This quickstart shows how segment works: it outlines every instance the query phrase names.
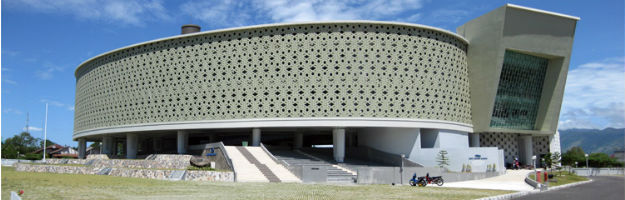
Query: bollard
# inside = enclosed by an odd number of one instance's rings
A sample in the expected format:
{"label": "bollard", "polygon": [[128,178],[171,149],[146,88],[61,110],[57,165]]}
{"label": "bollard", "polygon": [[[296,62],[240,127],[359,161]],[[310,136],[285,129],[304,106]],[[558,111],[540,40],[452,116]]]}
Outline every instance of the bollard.
{"label": "bollard", "polygon": [[547,183],[548,179],[548,173],[546,170],[544,173],[544,183]]}
{"label": "bollard", "polygon": [[535,178],[538,183],[542,183],[543,180],[541,176],[542,172],[540,171],[536,171],[536,176]]}

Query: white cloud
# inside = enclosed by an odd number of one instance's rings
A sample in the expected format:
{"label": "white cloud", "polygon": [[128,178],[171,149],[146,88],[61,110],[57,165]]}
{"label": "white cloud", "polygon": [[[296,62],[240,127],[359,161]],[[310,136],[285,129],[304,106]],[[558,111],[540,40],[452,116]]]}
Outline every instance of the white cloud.
{"label": "white cloud", "polygon": [[7,113],[11,113],[20,115],[24,113],[23,112],[19,110],[10,108],[6,108],[8,109],[2,109],[2,112]]}
{"label": "white cloud", "polygon": [[272,20],[279,22],[317,21],[332,20],[348,20],[353,19],[376,20],[394,18],[406,11],[416,10],[422,7],[422,0],[406,0],[386,1],[382,0],[364,1],[355,0],[347,1],[305,1],[273,0],[262,3],[261,8],[268,13]]}
{"label": "white cloud", "polygon": [[74,111],[74,106],[69,104],[65,104],[58,101],[51,100],[45,99],[41,99],[40,102],[44,103],[48,103],[49,106],[59,107],[66,108],[71,111]]}
{"label": "white cloud", "polygon": [[55,72],[60,72],[64,70],[64,68],[59,66],[54,65],[49,63],[45,63],[43,69],[35,70],[35,75],[39,78],[43,80],[49,80],[53,78]]}
{"label": "white cloud", "polygon": [[162,4],[162,1],[156,0],[55,0],[51,1],[45,0],[13,0],[2,3],[11,8],[13,6],[26,9],[35,12],[62,14],[72,15],[80,19],[99,20],[105,21],[113,23],[120,22],[124,24],[135,25],[143,25],[145,21],[152,20],[171,20]]}
{"label": "white cloud", "polygon": [[192,1],[185,3],[181,6],[182,13],[190,16],[216,27],[238,26],[255,24],[255,20],[266,19],[270,22],[292,22],[315,21],[342,20],[393,20],[406,13],[411,20],[416,20],[420,17],[415,11],[422,7],[422,0],[404,0],[390,1],[378,0],[368,1],[358,0],[336,1],[306,0],[269,0],[265,1],[259,0],[238,1],[228,0],[217,2]]}
{"label": "white cloud", "polygon": [[[42,131],[43,129],[38,127],[30,126],[28,126],[28,130],[29,132],[32,131]],[[22,130],[25,131],[27,131],[25,126]]]}
{"label": "white cloud", "polygon": [[625,58],[611,58],[600,61],[583,64],[576,68],[569,71],[568,75],[560,120],[559,125],[559,129],[579,128],[604,128],[609,127],[620,128],[625,127]]}
{"label": "white cloud", "polygon": [[254,11],[250,9],[250,2],[231,0],[224,0],[222,1],[190,1],[185,3],[180,6],[182,13],[209,24],[212,26],[216,27],[239,26],[251,24],[253,18],[250,14]]}
{"label": "white cloud", "polygon": [[3,82],[13,85],[17,85],[17,82],[9,79],[3,78],[5,79],[2,79]]}

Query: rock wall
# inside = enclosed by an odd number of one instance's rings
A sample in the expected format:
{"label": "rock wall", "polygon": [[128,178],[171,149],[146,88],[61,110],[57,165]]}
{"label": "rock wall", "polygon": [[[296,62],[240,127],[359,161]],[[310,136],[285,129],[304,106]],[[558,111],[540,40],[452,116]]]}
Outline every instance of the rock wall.
{"label": "rock wall", "polygon": [[46,164],[82,164],[84,165],[87,161],[88,160],[82,159],[46,159],[45,165]]}
{"label": "rock wall", "polygon": [[87,155],[87,159],[109,159],[109,156],[105,154],[89,154],[91,155]]}
{"label": "rock wall", "polygon": [[85,164],[95,167],[101,167],[124,168],[132,168],[155,169],[186,169],[190,165],[189,160],[184,161],[176,160],[163,161],[159,160],[135,160],[113,159],[104,160],[100,159],[95,159]]}
{"label": "rock wall", "polygon": [[152,179],[167,180],[170,176],[172,174],[173,170],[163,170],[141,169],[127,169],[113,168],[109,174],[111,176],[129,177],[136,178],[147,178]]}
{"label": "rock wall", "polygon": [[56,173],[79,174],[95,174],[101,170],[97,168],[96,168],[77,166],[73,166],[51,165],[39,165],[25,164],[19,163],[15,165],[16,167],[16,171],[42,172],[52,173]]}
{"label": "rock wall", "polygon": [[[15,165],[17,171],[40,172],[53,173],[82,174],[98,174],[103,168],[83,166],[74,166],[54,165],[28,164],[18,163]],[[106,175],[123,177],[142,178],[165,180],[170,180],[170,178],[174,172],[179,170],[144,169],[118,168],[112,168],[110,172]],[[234,182],[234,172],[212,171],[195,171],[185,170],[182,180],[221,182]]]}
{"label": "rock wall", "polygon": [[222,182],[234,182],[234,173],[232,172],[207,171],[191,171],[187,170],[183,180],[199,181],[203,181]]}

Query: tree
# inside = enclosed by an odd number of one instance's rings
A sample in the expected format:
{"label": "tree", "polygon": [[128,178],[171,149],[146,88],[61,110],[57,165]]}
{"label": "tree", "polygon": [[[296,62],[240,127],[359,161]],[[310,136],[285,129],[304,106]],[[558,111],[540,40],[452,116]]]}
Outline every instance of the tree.
{"label": "tree", "polygon": [[552,155],[549,151],[548,154],[547,152],[543,158],[545,163],[545,164],[547,168],[551,168],[553,164]]}
{"label": "tree", "polygon": [[[55,145],[56,143],[50,140],[46,140],[46,147],[48,146]],[[43,140],[39,139],[42,140],[38,143],[40,143],[39,147],[43,147],[44,143],[43,145]]]}
{"label": "tree", "polygon": [[444,168],[447,166],[449,166],[449,157],[446,155],[448,154],[446,150],[440,150],[438,156],[437,155],[437,160],[439,167]]}
{"label": "tree", "polygon": [[7,138],[4,142],[5,145],[11,145],[16,148],[15,149],[21,153],[29,153],[41,148],[40,143],[41,139],[33,137],[27,132],[23,132],[18,135],[16,135],[10,138]]}
{"label": "tree", "polygon": [[15,146],[11,144],[7,144],[4,142],[3,141],[1,147],[2,145],[1,152],[2,150],[1,157],[3,158],[14,159],[18,157],[18,152]]}
{"label": "tree", "polygon": [[554,152],[551,157],[553,164],[554,165],[558,165],[561,161],[561,156],[560,152]]}
{"label": "tree", "polygon": [[575,147],[573,147],[566,152],[562,155],[562,162],[564,165],[568,165],[573,166],[575,162],[581,163],[585,163],[585,154],[582,148],[577,146]]}
{"label": "tree", "polygon": [[100,142],[99,142],[94,142],[88,147],[97,148],[99,149],[101,144]]}

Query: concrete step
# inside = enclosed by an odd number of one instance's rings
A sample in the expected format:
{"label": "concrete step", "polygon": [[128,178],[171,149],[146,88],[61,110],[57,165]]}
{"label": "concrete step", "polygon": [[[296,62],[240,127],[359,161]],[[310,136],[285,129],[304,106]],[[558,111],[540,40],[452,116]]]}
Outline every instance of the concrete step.
{"label": "concrete step", "polygon": [[241,153],[235,146],[225,146],[225,149],[229,157],[232,161],[233,167],[236,174],[236,182],[270,182],[257,167],[249,162]]}

